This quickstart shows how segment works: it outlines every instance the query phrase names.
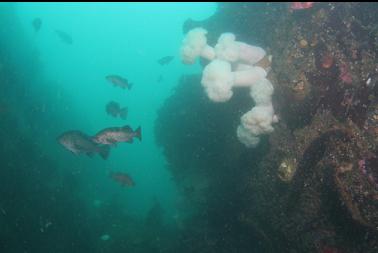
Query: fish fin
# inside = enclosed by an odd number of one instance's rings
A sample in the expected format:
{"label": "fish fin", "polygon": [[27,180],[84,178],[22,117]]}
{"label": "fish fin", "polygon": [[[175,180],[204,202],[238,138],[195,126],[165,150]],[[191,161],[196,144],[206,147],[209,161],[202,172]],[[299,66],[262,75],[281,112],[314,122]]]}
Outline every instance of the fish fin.
{"label": "fish fin", "polygon": [[115,147],[117,146],[117,141],[113,139],[110,138],[110,139],[105,140],[109,143],[111,143],[110,146]]}
{"label": "fish fin", "polygon": [[133,85],[133,83],[128,83],[128,88],[130,91]]}
{"label": "fish fin", "polygon": [[132,138],[127,141],[125,142],[129,143],[133,143],[133,139]]}
{"label": "fish fin", "polygon": [[128,125],[126,125],[122,127],[122,130],[128,131],[132,131],[132,128]]}
{"label": "fish fin", "polygon": [[91,141],[92,141],[97,144],[99,144],[99,142],[96,136],[92,136],[94,137],[90,137]]}
{"label": "fish fin", "polygon": [[110,147],[108,146],[101,146],[99,150],[99,153],[101,157],[105,160],[108,158],[110,150]]}
{"label": "fish fin", "polygon": [[135,136],[141,141],[142,141],[141,128],[141,126],[140,126],[133,132],[135,132]]}
{"label": "fish fin", "polygon": [[122,119],[126,120],[128,115],[128,109],[129,108],[125,107],[121,109],[119,114]]}

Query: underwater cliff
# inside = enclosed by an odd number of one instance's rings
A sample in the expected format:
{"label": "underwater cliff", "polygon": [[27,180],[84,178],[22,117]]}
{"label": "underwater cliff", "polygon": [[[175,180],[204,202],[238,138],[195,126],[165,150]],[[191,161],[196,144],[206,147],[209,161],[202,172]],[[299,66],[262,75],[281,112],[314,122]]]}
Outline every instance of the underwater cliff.
{"label": "underwater cliff", "polygon": [[[239,41],[265,48],[273,57],[271,70],[268,75],[274,86],[273,104],[279,119],[272,132],[255,149],[247,149],[236,139],[235,130],[240,116],[251,104],[246,90],[238,90],[229,101],[220,104],[210,101],[201,87],[201,74],[182,78],[174,93],[160,110],[156,125],[157,141],[163,148],[176,183],[183,197],[183,212],[187,217],[182,234],[189,252],[376,252],[378,248],[377,219],[378,215],[377,200],[378,193],[377,120],[377,18],[375,14],[378,6],[374,3],[316,3],[297,9],[298,5],[267,3],[243,3],[237,4],[221,3],[217,13],[204,22],[187,21],[184,25],[184,33],[196,27],[206,28],[208,45],[214,45],[220,33],[233,32]],[[162,131],[169,124],[171,132]],[[204,66],[209,62],[201,59]]]}
{"label": "underwater cliff", "polygon": [[[369,253],[378,252],[378,108],[378,26],[378,3],[329,3],[295,2],[291,3],[218,3],[214,14],[201,21],[178,14],[165,16],[171,10],[163,4],[132,6],[134,14],[119,12],[116,5],[101,4],[103,12],[89,6],[83,18],[76,12],[66,20],[51,4],[48,18],[34,15],[31,20],[12,3],[0,3],[0,253],[36,252],[112,252],[173,252],[229,253],[260,252]],[[244,114],[257,104],[247,87],[236,87],[227,101],[212,101],[204,84],[202,71],[214,60],[202,58],[191,67],[179,63],[180,42],[193,28],[206,28],[207,45],[215,47],[222,33],[233,33],[238,42],[262,48],[270,58],[265,75],[275,89],[269,100],[277,120],[269,122],[274,130],[259,134],[259,145],[245,146],[238,137],[237,129]],[[62,133],[76,128],[88,134],[80,135],[86,145],[58,142]],[[157,15],[139,16],[142,11],[155,6]],[[110,151],[106,156],[93,155],[105,147]],[[150,23],[160,26],[156,31],[146,30]],[[80,20],[85,30],[75,27],[74,19]],[[139,22],[123,24],[128,16]],[[192,12],[197,13],[202,6],[194,4]],[[100,19],[99,13],[106,14],[107,20]]]}

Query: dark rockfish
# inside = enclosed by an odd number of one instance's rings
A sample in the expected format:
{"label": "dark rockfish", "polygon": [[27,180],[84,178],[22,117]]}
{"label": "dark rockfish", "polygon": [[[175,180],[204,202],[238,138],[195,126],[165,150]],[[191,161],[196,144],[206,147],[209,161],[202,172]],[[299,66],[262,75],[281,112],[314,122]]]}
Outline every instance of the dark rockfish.
{"label": "dark rockfish", "polygon": [[106,112],[110,115],[114,117],[119,117],[123,119],[126,119],[128,114],[128,109],[127,107],[121,108],[117,102],[111,101],[106,106]]}
{"label": "dark rockfish", "polygon": [[73,42],[72,37],[68,34],[65,32],[59,30],[55,30],[55,31],[62,41],[66,43],[67,44],[72,44]]}
{"label": "dark rockfish", "polygon": [[91,156],[96,153],[98,153],[103,159],[107,159],[109,152],[110,148],[107,146],[100,146],[91,139],[90,137],[83,133],[79,131],[67,131],[61,135],[57,138],[58,142],[62,145],[68,150],[75,154],[75,155],[84,154]]}
{"label": "dark rockfish", "polygon": [[42,25],[42,20],[40,18],[36,18],[32,21],[32,25],[36,33],[37,32],[40,30],[40,29]]}
{"label": "dark rockfish", "polygon": [[93,137],[93,141],[99,144],[110,145],[114,145],[119,142],[124,142],[133,143],[133,138],[135,137],[139,139],[141,142],[141,127],[139,127],[134,131],[132,130],[130,126],[125,126],[123,127],[115,127],[107,128],[102,130]]}
{"label": "dark rockfish", "polygon": [[170,63],[174,58],[174,56],[167,56],[165,57],[164,57],[158,60],[158,63],[161,65],[166,65]]}
{"label": "dark rockfish", "polygon": [[128,82],[128,80],[127,79],[122,77],[118,75],[109,75],[105,78],[115,86],[118,86],[122,88],[122,89],[126,89],[126,88],[130,90],[132,88],[133,84]]}
{"label": "dark rockfish", "polygon": [[135,184],[132,178],[127,174],[123,172],[112,172],[111,171],[110,176],[114,181],[118,182],[121,186],[126,187],[124,186],[134,187],[135,185]]}

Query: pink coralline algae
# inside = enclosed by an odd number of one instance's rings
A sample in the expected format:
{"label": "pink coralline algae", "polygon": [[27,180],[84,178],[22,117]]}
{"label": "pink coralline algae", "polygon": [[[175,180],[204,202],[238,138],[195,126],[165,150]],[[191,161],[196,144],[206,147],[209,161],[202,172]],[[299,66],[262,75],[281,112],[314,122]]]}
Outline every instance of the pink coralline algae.
{"label": "pink coralline algae", "polygon": [[299,10],[311,8],[313,6],[314,2],[292,2],[290,6],[290,9],[293,10]]}
{"label": "pink coralline algae", "polygon": [[334,60],[333,56],[332,54],[327,52],[327,53],[324,54],[322,58],[321,64],[322,68],[327,69],[331,68],[333,64]]}
{"label": "pink coralline algae", "polygon": [[351,84],[352,82],[352,77],[349,71],[349,69],[347,65],[348,64],[343,63],[341,64],[340,64],[339,68],[340,72],[339,77],[343,82],[347,84]]}
{"label": "pink coralline algae", "polygon": [[360,170],[362,174],[366,175],[367,174],[366,165],[366,160],[364,159],[362,159],[358,161],[358,165]]}

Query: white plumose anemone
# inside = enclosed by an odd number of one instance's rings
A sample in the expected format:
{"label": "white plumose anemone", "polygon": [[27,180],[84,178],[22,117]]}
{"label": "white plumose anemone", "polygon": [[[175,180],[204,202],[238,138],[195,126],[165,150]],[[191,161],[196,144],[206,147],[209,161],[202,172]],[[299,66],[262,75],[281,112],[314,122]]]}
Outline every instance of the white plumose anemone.
{"label": "white plumose anemone", "polygon": [[246,113],[241,117],[241,124],[244,128],[248,130],[254,135],[260,135],[272,132],[274,130],[272,126],[272,124],[274,121],[274,112],[272,104],[267,106],[256,106]]}
{"label": "white plumose anemone", "polygon": [[192,64],[195,62],[196,58],[200,56],[209,60],[213,60],[215,57],[215,52],[213,48],[207,44],[207,40],[206,35],[208,31],[202,28],[194,28],[188,32],[183,41],[181,49],[181,58],[184,64]]}
{"label": "white plumose anemone", "polygon": [[259,135],[267,134],[273,132],[274,128],[273,129],[272,123],[278,122],[278,117],[274,113],[272,102],[272,97],[274,89],[272,83],[267,79],[265,78],[250,87],[250,94],[255,102],[255,106],[241,117],[241,123],[237,130],[237,135],[239,140],[248,147],[255,147],[258,143]]}
{"label": "white plumose anemone", "polygon": [[255,64],[265,57],[266,53],[265,50],[260,47],[252,46],[245,43],[236,41],[235,35],[231,33],[223,33],[219,38],[217,43],[215,47],[215,53],[217,58],[231,62],[235,62],[240,61],[251,65]]}
{"label": "white plumose anemone", "polygon": [[[274,113],[272,102],[272,97],[274,89],[270,81],[266,78],[269,68],[260,66],[270,66],[271,57],[266,57],[266,53],[264,49],[241,42],[235,40],[235,35],[231,33],[225,33],[220,36],[215,47],[213,48],[207,44],[207,31],[202,28],[195,28],[188,32],[184,39],[181,49],[181,55],[182,61],[186,64],[193,64],[198,56],[202,57],[211,61],[204,69],[201,82],[209,98],[215,102],[224,102],[229,100],[233,96],[233,87],[250,87],[250,95],[255,102],[255,106],[241,117],[241,123],[237,129],[237,136],[240,141],[248,147],[256,147],[260,141],[260,135],[271,133],[274,129],[271,125],[279,120]],[[234,72],[231,64],[234,64],[235,70]],[[259,66],[254,66],[257,62]],[[265,61],[270,60],[266,64]]]}
{"label": "white plumose anemone", "polygon": [[235,87],[249,87],[262,80],[266,78],[266,73],[264,69],[260,67],[252,67],[246,70],[232,72],[231,65],[229,62],[222,60],[216,59],[206,66],[204,70],[201,82],[208,96],[212,101],[217,102],[224,102],[230,99],[233,95],[232,88]]}
{"label": "white plumose anemone", "polygon": [[203,74],[201,82],[203,87],[204,87],[207,94],[210,99],[215,102],[224,102],[230,99],[233,94],[232,90],[233,78],[231,70],[231,64],[225,61],[218,60],[214,60],[209,64],[207,65],[203,71]]}
{"label": "white plumose anemone", "polygon": [[255,147],[259,144],[260,140],[260,138],[252,134],[249,130],[245,128],[241,125],[239,125],[237,129],[237,136],[240,142],[244,144],[245,146],[249,148],[251,147]]}
{"label": "white plumose anemone", "polygon": [[270,105],[272,102],[272,97],[274,90],[273,86],[269,80],[265,78],[251,86],[250,90],[250,94],[253,99],[255,102],[256,106],[263,105]]}

